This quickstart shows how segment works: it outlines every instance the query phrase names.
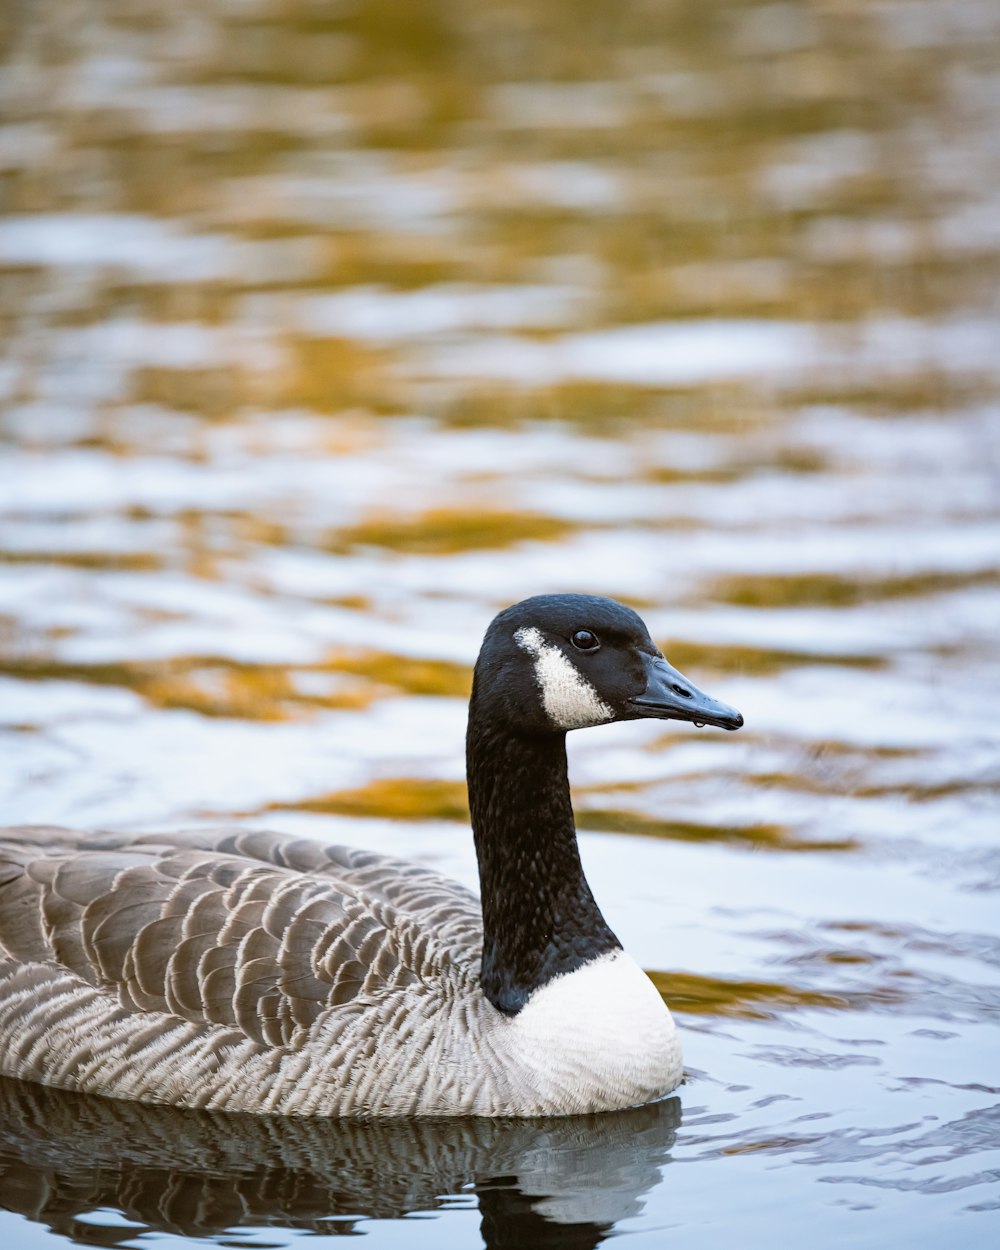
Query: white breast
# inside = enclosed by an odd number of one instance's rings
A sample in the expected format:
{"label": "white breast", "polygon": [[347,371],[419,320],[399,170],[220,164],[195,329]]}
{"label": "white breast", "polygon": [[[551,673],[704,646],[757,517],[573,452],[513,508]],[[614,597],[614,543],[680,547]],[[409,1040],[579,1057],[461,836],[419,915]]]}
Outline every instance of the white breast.
{"label": "white breast", "polygon": [[[559,1109],[560,1113],[587,1112],[638,1105],[670,1092],[679,1084],[683,1073],[681,1050],[673,1019],[655,987],[632,958],[618,949],[554,980],[533,993],[525,1007],[508,1024],[503,1046],[516,1073],[515,1094]],[[533,1113],[527,1104],[520,1113]]]}

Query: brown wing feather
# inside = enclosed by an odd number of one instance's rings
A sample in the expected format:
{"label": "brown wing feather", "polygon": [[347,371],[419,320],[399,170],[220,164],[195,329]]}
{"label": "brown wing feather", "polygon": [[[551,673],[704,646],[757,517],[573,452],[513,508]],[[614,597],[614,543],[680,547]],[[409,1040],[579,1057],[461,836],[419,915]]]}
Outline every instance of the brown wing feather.
{"label": "brown wing feather", "polygon": [[256,831],[213,830],[162,835],[77,835],[65,830],[18,829],[0,832],[0,955],[64,969],[116,996],[126,1011],[167,1013],[201,1024],[235,1025],[247,1036],[267,1045],[292,1045],[329,1007],[346,1006],[420,980],[432,980],[476,961],[481,937],[478,901],[460,886],[419,865],[364,852]]}

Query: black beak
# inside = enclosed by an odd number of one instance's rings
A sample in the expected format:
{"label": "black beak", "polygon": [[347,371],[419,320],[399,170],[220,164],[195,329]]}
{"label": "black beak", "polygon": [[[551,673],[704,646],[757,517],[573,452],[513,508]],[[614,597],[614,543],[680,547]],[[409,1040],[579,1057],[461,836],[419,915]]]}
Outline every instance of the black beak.
{"label": "black beak", "polygon": [[644,656],[646,666],[647,686],[643,693],[629,701],[637,716],[689,721],[699,725],[711,725],[729,730],[739,729],[744,723],[742,715],[735,709],[705,694],[660,656]]}

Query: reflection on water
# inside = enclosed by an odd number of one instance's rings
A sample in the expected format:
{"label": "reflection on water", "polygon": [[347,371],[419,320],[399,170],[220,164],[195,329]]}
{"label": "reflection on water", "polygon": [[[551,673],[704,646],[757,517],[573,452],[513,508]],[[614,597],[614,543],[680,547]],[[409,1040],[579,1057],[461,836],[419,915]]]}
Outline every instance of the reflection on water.
{"label": "reflection on water", "polygon": [[[531,1246],[586,1250],[602,1243],[618,1221],[636,1215],[669,1156],[681,1110],[678,1098],[623,1113],[542,1121],[491,1120],[355,1122],[191,1113],[67,1093],[0,1078],[0,1205],[81,1244],[113,1246],[128,1238],[165,1232],[232,1245],[242,1229],[269,1229],[268,1245],[292,1244],[278,1231],[347,1234],[364,1231],[367,1221],[445,1210],[476,1197],[482,1218],[482,1240],[492,1250]],[[87,1217],[111,1209],[128,1221],[108,1227]]]}
{"label": "reflection on water", "polygon": [[[143,829],[235,820],[420,858],[475,883],[462,777],[464,702],[481,631],[502,604],[558,588],[612,594],[637,606],[673,662],[747,714],[740,736],[635,724],[575,735],[570,747],[584,860],[607,917],[678,1012],[690,1069],[672,1168],[619,1185],[639,1206],[581,1216],[583,1239],[615,1229],[656,1250],[672,1235],[689,1250],[784,1240],[906,1246],[993,1244],[997,1217],[1000,753],[990,697],[1000,675],[1000,226],[1000,8],[990,0],[700,0],[459,4],[290,0],[36,1],[0,7],[0,819]],[[478,1127],[440,1174],[373,1162],[366,1218],[347,1212],[372,1245],[474,1244],[464,1179],[475,1183],[488,1244],[502,1244],[517,1211],[563,1241],[596,1168],[551,1137],[503,1137],[504,1166],[472,1157],[499,1127]],[[75,1137],[54,1098],[32,1120],[57,1169]],[[340,1129],[316,1181],[327,1202],[361,1156]],[[156,1148],[135,1128],[166,1177],[188,1129],[163,1129]],[[112,1168],[99,1200],[131,1211],[133,1184]],[[243,1189],[240,1208],[265,1224],[281,1203]],[[402,1199],[412,1170],[430,1186],[413,1208]],[[392,1208],[435,1213],[401,1224],[377,1215]]]}

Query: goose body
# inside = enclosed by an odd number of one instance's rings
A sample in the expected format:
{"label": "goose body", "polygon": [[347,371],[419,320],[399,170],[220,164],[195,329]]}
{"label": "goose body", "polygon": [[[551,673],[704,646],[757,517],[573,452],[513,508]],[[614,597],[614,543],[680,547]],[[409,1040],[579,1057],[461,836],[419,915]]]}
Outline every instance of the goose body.
{"label": "goose body", "polygon": [[487,633],[475,672],[468,731],[469,793],[483,899],[417,863],[267,832],[216,830],[151,835],[85,834],[50,827],[0,830],[0,1073],[59,1087],[152,1103],[243,1112],[339,1116],[463,1115],[520,1116],[572,1114],[637,1106],[671,1091],[682,1078],[681,1052],[671,1016],[646,975],[622,949],[594,902],[579,861],[566,768],[565,733],[572,728],[651,715],[739,727],[739,713],[705,696],[665,662],[636,613],[612,601],[578,594],[529,599],[498,615]]}

